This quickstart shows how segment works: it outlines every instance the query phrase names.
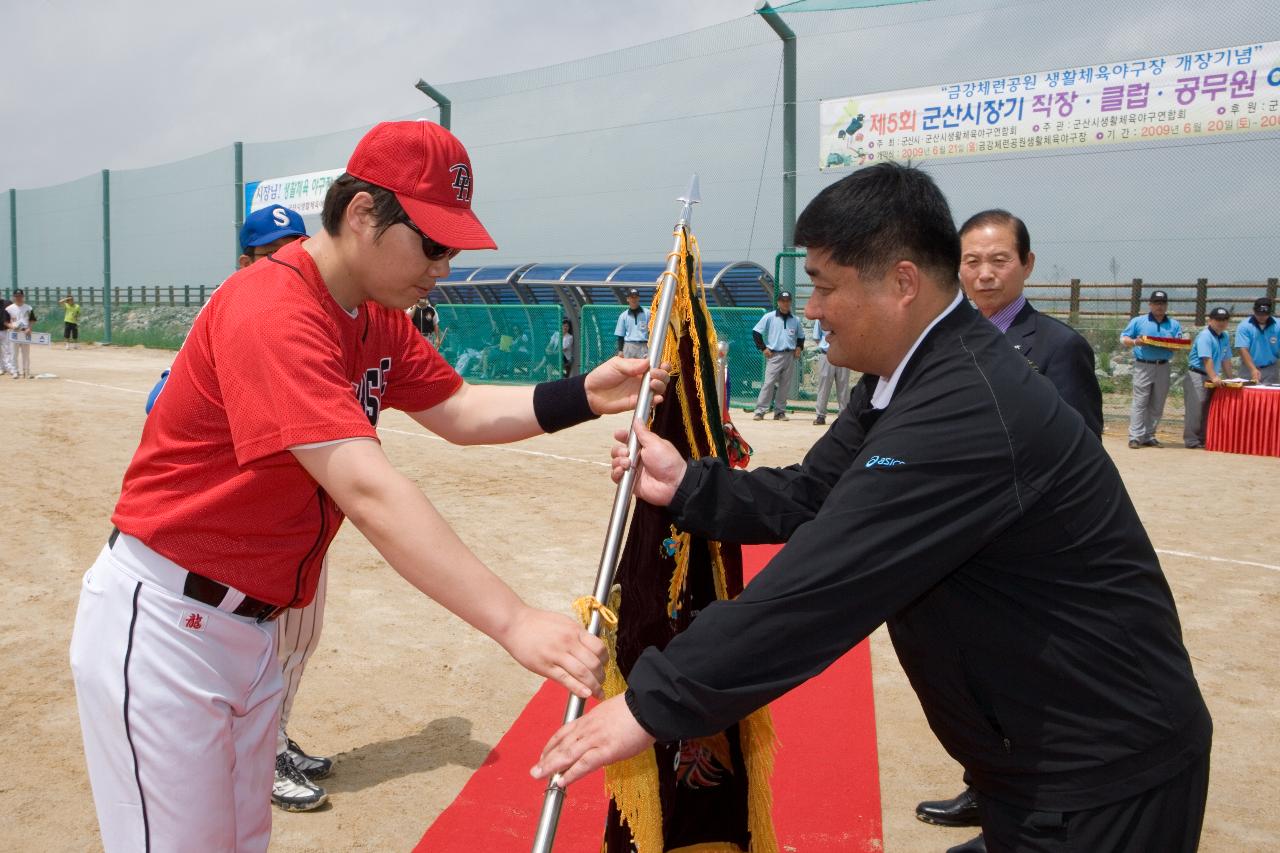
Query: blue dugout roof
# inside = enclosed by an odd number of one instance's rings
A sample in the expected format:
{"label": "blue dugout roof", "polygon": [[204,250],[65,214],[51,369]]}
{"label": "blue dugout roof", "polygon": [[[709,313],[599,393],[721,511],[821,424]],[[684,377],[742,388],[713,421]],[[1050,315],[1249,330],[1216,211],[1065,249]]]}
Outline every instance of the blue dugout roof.
{"label": "blue dugout roof", "polygon": [[[431,296],[432,302],[459,304],[559,304],[572,316],[585,304],[624,304],[626,290],[635,287],[645,299],[651,295],[666,264],[643,262],[639,263],[531,263],[520,265],[509,264],[454,268],[448,278],[440,280]],[[723,307],[772,307],[774,282],[770,271],[751,261],[703,262],[703,278],[711,304]]]}

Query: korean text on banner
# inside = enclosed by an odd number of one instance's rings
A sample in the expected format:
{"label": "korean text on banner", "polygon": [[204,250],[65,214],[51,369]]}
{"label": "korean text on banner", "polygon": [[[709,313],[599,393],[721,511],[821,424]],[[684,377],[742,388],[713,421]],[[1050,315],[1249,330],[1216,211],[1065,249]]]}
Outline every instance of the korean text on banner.
{"label": "korean text on banner", "polygon": [[321,213],[324,199],[330,185],[343,173],[343,169],[329,170],[267,179],[245,184],[245,208],[246,214],[274,204],[280,204],[304,215],[317,215]]}
{"label": "korean text on banner", "polygon": [[1273,133],[1280,128],[1280,41],[1047,71],[820,101],[820,169],[837,168],[877,161],[986,155],[1247,133]]}

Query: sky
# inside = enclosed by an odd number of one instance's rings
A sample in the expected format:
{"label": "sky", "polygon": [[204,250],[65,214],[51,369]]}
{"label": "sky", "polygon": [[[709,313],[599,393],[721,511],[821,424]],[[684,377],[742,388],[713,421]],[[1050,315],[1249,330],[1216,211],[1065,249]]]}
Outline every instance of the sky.
{"label": "sky", "polygon": [[426,109],[433,103],[413,87],[420,78],[437,85],[525,70],[641,44],[752,14],[754,0],[562,0],[546,3],[517,0],[416,0],[253,2],[237,0],[198,3],[146,0],[0,0],[0,183],[0,189],[25,189],[66,182],[107,169],[128,169],[175,161],[234,142],[268,142],[356,127]]}

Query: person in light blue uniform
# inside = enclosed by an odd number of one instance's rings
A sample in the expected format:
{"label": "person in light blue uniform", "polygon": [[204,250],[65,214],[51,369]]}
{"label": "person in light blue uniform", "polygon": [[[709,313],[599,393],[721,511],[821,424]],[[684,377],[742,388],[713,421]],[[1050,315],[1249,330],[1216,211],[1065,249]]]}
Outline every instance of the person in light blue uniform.
{"label": "person in light blue uniform", "polygon": [[1271,299],[1263,297],[1254,301],[1252,316],[1244,320],[1237,329],[1234,342],[1241,358],[1241,376],[1254,382],[1271,385],[1280,384],[1280,325],[1273,316],[1273,304]]}
{"label": "person in light blue uniform", "polygon": [[814,320],[812,332],[816,346],[819,370],[819,382],[815,404],[816,414],[814,425],[824,425],[826,421],[827,406],[833,381],[836,387],[837,399],[837,414],[847,405],[849,397],[849,368],[832,365],[827,358],[829,343],[819,320]]}
{"label": "person in light blue uniform", "polygon": [[1121,342],[1125,347],[1134,349],[1134,362],[1132,372],[1132,400],[1128,447],[1134,448],[1162,446],[1155,436],[1157,427],[1162,416],[1170,384],[1170,362],[1174,353],[1168,348],[1139,344],[1137,339],[1144,335],[1154,337],[1181,337],[1182,329],[1178,321],[1167,316],[1168,295],[1164,290],[1154,290],[1149,300],[1149,314],[1133,317],[1121,334]]}
{"label": "person in light blue uniform", "polygon": [[[1225,307],[1216,307],[1208,314],[1206,327],[1196,337],[1188,356],[1188,371],[1184,378],[1184,445],[1191,449],[1203,448],[1208,409],[1214,388],[1220,386],[1223,380],[1232,378],[1231,349],[1230,338],[1226,330],[1231,316]],[[1211,383],[1213,387],[1206,387],[1206,383]]]}
{"label": "person in light blue uniform", "polygon": [[803,353],[804,333],[799,319],[791,313],[792,299],[791,293],[784,291],[779,294],[775,309],[762,316],[752,331],[754,342],[764,355],[766,360],[765,378],[756,404],[754,420],[762,420],[772,403],[775,420],[787,420],[787,397],[796,365]]}
{"label": "person in light blue uniform", "polygon": [[640,306],[639,291],[633,288],[627,292],[628,308],[619,315],[615,329],[618,353],[628,358],[644,358],[648,356],[649,327],[649,315],[647,310]]}

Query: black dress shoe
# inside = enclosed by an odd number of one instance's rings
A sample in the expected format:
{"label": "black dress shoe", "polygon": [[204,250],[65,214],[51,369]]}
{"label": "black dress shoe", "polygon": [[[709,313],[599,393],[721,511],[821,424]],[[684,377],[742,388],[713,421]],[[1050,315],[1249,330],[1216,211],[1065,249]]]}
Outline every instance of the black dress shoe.
{"label": "black dress shoe", "polygon": [[926,801],[919,803],[916,809],[916,815],[919,820],[936,825],[956,827],[980,825],[978,806],[976,796],[971,788],[967,788],[953,799],[937,801]]}
{"label": "black dress shoe", "polygon": [[980,833],[978,836],[962,844],[947,849],[946,853],[986,853],[987,849],[983,836]]}

